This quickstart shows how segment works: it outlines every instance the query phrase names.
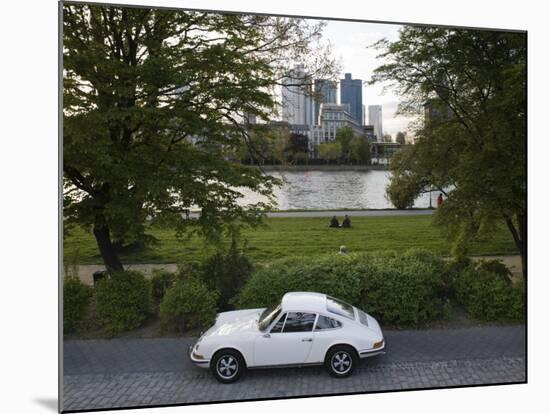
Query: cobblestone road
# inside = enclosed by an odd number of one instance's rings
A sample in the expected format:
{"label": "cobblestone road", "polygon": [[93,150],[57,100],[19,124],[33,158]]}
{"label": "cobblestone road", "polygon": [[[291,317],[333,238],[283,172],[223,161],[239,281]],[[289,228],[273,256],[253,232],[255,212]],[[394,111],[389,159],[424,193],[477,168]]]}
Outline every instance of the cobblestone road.
{"label": "cobblestone road", "polygon": [[64,410],[74,410],[234,400],[392,390],[498,383],[522,382],[526,380],[525,365],[525,328],[521,326],[417,331],[385,331],[389,346],[387,355],[364,360],[353,376],[345,379],[333,379],[320,367],[293,369],[251,370],[242,380],[234,384],[223,385],[214,380],[209,371],[195,367],[187,361],[185,354],[186,345],[193,339],[185,338],[141,339],[101,341],[69,341],[64,343]]}

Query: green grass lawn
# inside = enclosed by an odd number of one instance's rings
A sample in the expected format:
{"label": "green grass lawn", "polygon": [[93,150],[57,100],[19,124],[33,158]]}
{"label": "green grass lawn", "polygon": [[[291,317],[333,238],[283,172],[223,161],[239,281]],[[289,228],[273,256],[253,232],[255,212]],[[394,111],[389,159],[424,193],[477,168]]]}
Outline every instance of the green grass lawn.
{"label": "green grass lawn", "polygon": [[[247,253],[254,262],[264,262],[279,258],[294,256],[314,256],[338,251],[340,245],[346,245],[350,252],[368,252],[394,250],[403,251],[412,248],[425,248],[443,255],[450,255],[451,245],[441,234],[439,229],[432,223],[432,216],[413,216],[379,217],[352,217],[352,229],[336,229],[328,228],[329,218],[266,218],[267,227],[245,230],[242,234],[242,240],[247,240]],[[189,240],[178,240],[173,231],[167,229],[151,228],[150,233],[161,241],[158,244],[141,252],[121,255],[122,263],[177,263],[194,260],[200,260],[214,251],[214,247],[206,245],[200,237],[193,237]],[[80,264],[93,264],[102,262],[93,235],[77,228],[64,242],[64,255],[66,261],[71,261],[77,256]],[[469,253],[475,255],[518,254],[510,233],[504,227],[474,244]]]}

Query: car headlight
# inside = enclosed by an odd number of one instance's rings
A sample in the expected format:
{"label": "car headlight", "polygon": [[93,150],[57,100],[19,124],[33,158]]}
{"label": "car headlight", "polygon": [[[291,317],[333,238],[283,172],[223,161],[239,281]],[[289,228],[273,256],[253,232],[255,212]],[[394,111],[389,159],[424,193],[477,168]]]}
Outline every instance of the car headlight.
{"label": "car headlight", "polygon": [[384,342],[383,338],[382,340],[374,343],[373,345],[373,349],[376,349],[382,347],[384,343]]}

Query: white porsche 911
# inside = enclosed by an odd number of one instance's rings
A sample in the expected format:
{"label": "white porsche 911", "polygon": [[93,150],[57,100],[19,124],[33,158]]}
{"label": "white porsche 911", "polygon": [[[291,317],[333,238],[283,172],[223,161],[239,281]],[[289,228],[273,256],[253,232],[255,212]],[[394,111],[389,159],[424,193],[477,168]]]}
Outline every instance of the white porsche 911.
{"label": "white porsche 911", "polygon": [[198,366],[211,369],[216,379],[223,383],[235,382],[246,369],[316,365],[324,364],[331,375],[339,378],[351,375],[360,358],[368,357],[384,353],[386,345],[380,326],[374,318],[353,306],[335,298],[320,293],[306,292],[290,292],[284,295],[280,303],[271,308],[241,310],[219,313],[214,325],[206,331],[188,351],[191,361]]}

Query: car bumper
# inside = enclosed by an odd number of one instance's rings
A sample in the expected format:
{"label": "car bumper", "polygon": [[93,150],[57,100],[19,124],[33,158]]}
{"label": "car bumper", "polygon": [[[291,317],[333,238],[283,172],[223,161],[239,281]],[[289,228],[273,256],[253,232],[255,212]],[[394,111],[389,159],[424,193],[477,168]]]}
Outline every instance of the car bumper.
{"label": "car bumper", "polygon": [[366,358],[384,354],[386,354],[387,348],[387,342],[385,338],[384,338],[382,347],[375,349],[365,350],[359,351],[359,354],[360,358]]}
{"label": "car bumper", "polygon": [[192,362],[198,366],[205,368],[208,368],[209,364],[210,361],[208,359],[204,359],[203,357],[199,355],[194,352],[195,345],[191,345],[188,347],[187,354],[188,356],[191,361]]}

